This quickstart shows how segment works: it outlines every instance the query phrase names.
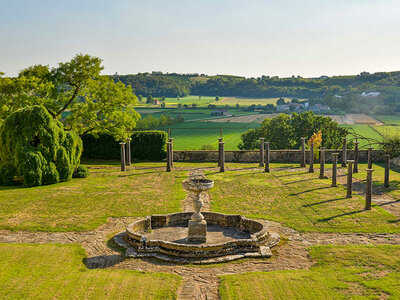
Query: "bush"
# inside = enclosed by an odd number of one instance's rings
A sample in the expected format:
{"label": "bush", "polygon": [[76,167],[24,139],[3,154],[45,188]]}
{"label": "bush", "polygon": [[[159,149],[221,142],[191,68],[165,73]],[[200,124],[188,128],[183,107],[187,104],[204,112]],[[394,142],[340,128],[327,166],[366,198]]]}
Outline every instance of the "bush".
{"label": "bush", "polygon": [[53,119],[46,109],[41,106],[32,106],[16,111],[6,118],[0,129],[0,158],[3,166],[0,166],[1,172],[1,184],[6,185],[13,184],[13,177],[23,177],[23,186],[36,186],[70,180],[73,172],[75,168],[79,163],[82,150],[82,142],[76,134],[64,131],[63,125],[58,121]]}
{"label": "bush", "polygon": [[75,170],[72,176],[74,178],[85,178],[89,176],[89,171],[87,167],[79,165]]}
{"label": "bush", "polygon": [[138,131],[133,133],[131,137],[132,139],[131,145],[132,147],[132,158],[140,160],[163,160],[166,156],[166,151],[167,133],[163,131]]}
{"label": "bush", "polygon": [[[166,151],[167,133],[163,131],[137,131],[132,134],[131,149],[132,159],[143,160],[163,160],[166,156]],[[82,157],[88,159],[120,159],[120,144],[110,135],[104,134],[97,137],[89,134],[82,137],[83,143],[83,152]]]}

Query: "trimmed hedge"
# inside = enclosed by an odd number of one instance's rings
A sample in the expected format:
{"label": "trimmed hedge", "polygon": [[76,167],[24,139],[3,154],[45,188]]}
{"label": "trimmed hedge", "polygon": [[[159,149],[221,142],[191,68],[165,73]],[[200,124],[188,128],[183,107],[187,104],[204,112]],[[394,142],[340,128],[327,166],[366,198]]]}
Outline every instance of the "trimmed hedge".
{"label": "trimmed hedge", "polygon": [[[132,134],[131,151],[132,159],[141,160],[150,160],[154,161],[161,160],[166,158],[166,151],[167,133],[163,131],[137,131]],[[83,151],[82,158],[91,159],[120,159],[120,147],[119,142],[115,140],[113,136],[105,134],[95,137],[89,134],[82,137],[83,145]]]}

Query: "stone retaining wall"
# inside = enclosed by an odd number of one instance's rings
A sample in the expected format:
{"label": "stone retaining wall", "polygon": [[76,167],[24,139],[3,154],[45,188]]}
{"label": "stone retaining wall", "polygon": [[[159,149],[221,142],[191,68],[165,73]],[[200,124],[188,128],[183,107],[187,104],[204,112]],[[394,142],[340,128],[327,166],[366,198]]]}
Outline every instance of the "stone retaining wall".
{"label": "stone retaining wall", "polygon": [[[217,162],[218,158],[218,151],[174,151],[174,161],[199,162]],[[301,157],[301,150],[270,150],[270,161],[275,162],[300,163]],[[259,162],[259,158],[260,156],[259,151],[249,151],[225,151],[225,162]],[[374,162],[384,162],[384,154],[379,150],[372,150],[372,158]],[[331,153],[339,152],[339,162],[341,162],[342,150],[326,149],[326,162],[332,162],[332,157]],[[359,150],[359,162],[367,162],[367,150]],[[354,159],[354,150],[348,150],[347,157],[349,159]],[[309,163],[309,151],[306,151],[306,162]]]}

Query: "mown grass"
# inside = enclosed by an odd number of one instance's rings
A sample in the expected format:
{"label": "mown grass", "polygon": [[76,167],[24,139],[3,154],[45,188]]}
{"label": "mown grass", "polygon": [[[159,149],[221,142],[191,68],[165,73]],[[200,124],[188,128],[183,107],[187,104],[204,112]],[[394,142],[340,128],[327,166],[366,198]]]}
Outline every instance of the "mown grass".
{"label": "mown grass", "polygon": [[[400,197],[400,168],[392,165],[389,173],[389,180],[390,188],[384,188],[384,172],[385,170],[383,162],[379,164],[373,164],[373,168],[374,170],[372,174],[373,186],[374,189],[382,191],[396,198]],[[367,168],[367,164],[359,164],[359,172],[354,174],[354,177],[361,180],[365,183],[366,181],[367,172],[365,171]]]}
{"label": "mown grass", "polygon": [[340,185],[334,188],[330,187],[331,179],[318,179],[318,173],[310,174],[301,169],[283,169],[275,170],[271,173],[264,173],[257,170],[229,171],[224,174],[208,172],[208,178],[215,180],[214,188],[210,192],[212,198],[211,207],[212,211],[234,214],[242,214],[252,218],[260,218],[273,220],[300,231],[317,232],[400,232],[400,227],[395,216],[375,205],[371,211],[364,211],[365,201],[361,196],[354,194],[352,198],[345,198],[346,194],[345,187]]}
{"label": "mown grass", "polygon": [[89,270],[82,264],[86,254],[80,245],[64,245],[50,244],[46,245],[30,244],[0,244],[0,262],[2,266],[0,270],[0,299],[7,299],[176,299],[177,291],[181,283],[181,279],[178,275],[161,273],[150,273],[128,270],[107,270],[103,269]]}
{"label": "mown grass", "polygon": [[168,173],[154,165],[140,170],[130,170],[126,172],[121,172],[118,165],[90,165],[90,174],[88,178],[82,179],[75,179],[71,181],[47,186],[29,188],[13,187],[0,187],[0,229],[23,230],[56,231],[78,231],[94,229],[106,221],[107,217],[144,216],[151,214],[175,212],[180,210],[181,206],[180,201],[186,197],[180,182],[187,177],[187,172],[179,171]]}
{"label": "mown grass", "polygon": [[164,213],[178,212],[182,210],[182,201],[186,195],[181,185],[181,181],[187,178],[189,169],[200,168],[205,170],[206,176],[216,181],[211,193],[211,210],[220,212],[245,215],[249,217],[275,220],[300,231],[323,232],[400,232],[400,224],[396,222],[397,218],[375,205],[371,211],[364,211],[364,198],[356,195],[350,199],[345,198],[345,187],[330,188],[330,179],[318,180],[318,173],[310,174],[292,164],[272,164],[273,171],[270,175],[254,164],[226,163],[227,172],[220,174],[215,162],[207,163],[175,163],[173,172],[167,173],[163,162],[148,162],[136,163],[126,172],[120,172],[118,161],[108,163],[92,161],[86,163],[92,174],[87,178],[53,185],[31,188],[9,187],[0,187],[0,229],[42,231],[75,231],[92,230],[104,223],[108,217],[141,216]]}
{"label": "mown grass", "polygon": [[[383,138],[381,134],[375,131],[371,126],[364,124],[353,124],[351,125],[340,125],[340,127],[354,129],[355,133],[367,138],[371,138],[381,142]],[[369,145],[368,141],[364,140],[359,140],[360,144],[359,147],[364,148],[365,148]],[[348,138],[350,139],[354,139],[354,134],[352,130],[350,130],[349,133]],[[371,146],[375,148],[379,146],[373,145]],[[374,128],[381,127],[383,126],[374,126]]]}
{"label": "mown grass", "polygon": [[222,299],[355,299],[400,299],[400,246],[317,246],[311,248],[310,256],[318,262],[309,270],[257,272],[221,276],[220,295]]}

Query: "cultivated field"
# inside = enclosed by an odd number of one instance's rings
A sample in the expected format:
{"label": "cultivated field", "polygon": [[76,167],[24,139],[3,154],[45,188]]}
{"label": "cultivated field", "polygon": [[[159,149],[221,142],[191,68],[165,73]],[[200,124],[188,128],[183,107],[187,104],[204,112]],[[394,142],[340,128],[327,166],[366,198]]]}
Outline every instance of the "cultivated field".
{"label": "cultivated field", "polygon": [[[223,105],[236,106],[234,105],[238,104],[241,106],[250,106],[254,104],[255,105],[262,105],[264,106],[268,104],[274,104],[274,106],[279,98],[250,98],[230,97],[223,97],[218,101],[216,101],[211,104],[219,105]],[[286,102],[288,102],[292,99],[286,98],[284,98]]]}
{"label": "cultivated field", "polygon": [[330,117],[339,124],[342,125],[346,124],[347,125],[359,124],[376,125],[380,125],[384,124],[380,121],[370,116],[368,116],[364,114],[346,114],[342,115],[327,115],[325,116]]}
{"label": "cultivated field", "polygon": [[252,114],[248,115],[231,117],[225,117],[208,120],[203,121],[205,122],[209,122],[226,123],[260,123],[266,119],[268,118],[269,119],[277,116],[279,114]]}

